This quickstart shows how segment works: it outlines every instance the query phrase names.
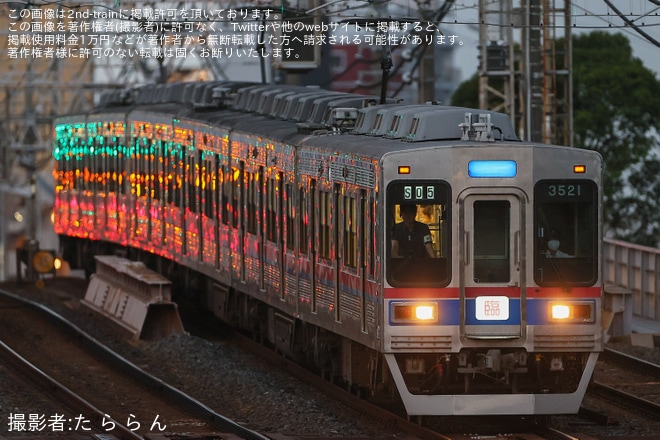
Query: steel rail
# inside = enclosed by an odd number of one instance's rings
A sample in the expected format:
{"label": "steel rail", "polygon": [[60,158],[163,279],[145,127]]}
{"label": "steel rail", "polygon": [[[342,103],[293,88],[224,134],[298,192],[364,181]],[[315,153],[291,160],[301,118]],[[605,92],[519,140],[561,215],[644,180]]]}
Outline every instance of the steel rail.
{"label": "steel rail", "polygon": [[[249,429],[220,414],[201,402],[143,370],[128,360],[111,350],[77,326],[46,306],[16,295],[0,288],[0,294],[40,312],[52,322],[64,328],[107,362],[112,365],[125,371],[134,379],[139,381],[164,398],[172,400],[196,416],[206,420],[210,424],[224,432],[230,433],[247,440],[269,440],[269,437]],[[2,350],[2,355],[11,356],[10,352]],[[141,436],[129,438],[142,438]]]}
{"label": "steel rail", "polygon": [[132,431],[126,426],[107,416],[104,412],[97,408],[91,403],[62,384],[47,374],[16,352],[0,340],[0,358],[4,360],[6,364],[44,389],[55,398],[70,408],[78,410],[90,417],[90,422],[98,429],[103,430],[104,426],[104,422],[113,424],[113,433],[116,429],[120,439],[131,440],[143,440],[144,437]]}

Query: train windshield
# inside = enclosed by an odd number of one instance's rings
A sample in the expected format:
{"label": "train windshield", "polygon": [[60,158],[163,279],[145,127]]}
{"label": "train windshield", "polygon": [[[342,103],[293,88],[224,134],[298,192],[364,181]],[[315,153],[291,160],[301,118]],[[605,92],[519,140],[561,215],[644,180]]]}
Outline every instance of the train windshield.
{"label": "train windshield", "polygon": [[387,229],[389,233],[389,241],[387,248],[387,280],[393,286],[406,287],[443,286],[449,283],[450,269],[450,217],[449,213],[450,187],[446,182],[436,181],[400,181],[389,184],[387,191]]}
{"label": "train windshield", "polygon": [[598,247],[597,238],[598,226],[597,203],[598,190],[594,182],[585,180],[548,180],[539,182],[535,187],[535,228],[536,232],[535,249],[535,282],[542,286],[593,285],[598,279]]}

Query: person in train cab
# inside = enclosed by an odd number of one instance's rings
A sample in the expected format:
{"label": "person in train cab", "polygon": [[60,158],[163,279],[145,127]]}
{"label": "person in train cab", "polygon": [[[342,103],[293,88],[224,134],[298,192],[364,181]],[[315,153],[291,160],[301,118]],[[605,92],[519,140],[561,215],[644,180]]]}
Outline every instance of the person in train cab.
{"label": "person in train cab", "polygon": [[397,258],[415,258],[435,257],[434,251],[432,245],[432,237],[428,226],[415,220],[417,213],[417,205],[411,204],[404,204],[400,206],[400,214],[403,219],[403,221],[395,225],[392,236],[392,257]]}
{"label": "person in train cab", "polygon": [[564,252],[559,249],[560,245],[559,237],[558,237],[557,233],[553,231],[550,235],[547,245],[546,257],[551,258],[564,258],[570,257],[572,256]]}

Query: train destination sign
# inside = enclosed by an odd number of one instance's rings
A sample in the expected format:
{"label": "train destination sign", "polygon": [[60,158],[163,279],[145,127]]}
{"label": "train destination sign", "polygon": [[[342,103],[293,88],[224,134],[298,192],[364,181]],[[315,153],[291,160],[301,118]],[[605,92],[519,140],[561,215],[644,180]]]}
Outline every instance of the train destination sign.
{"label": "train destination sign", "polygon": [[388,190],[388,196],[392,204],[403,203],[436,204],[445,204],[449,197],[449,185],[443,181],[435,181],[427,180],[409,181],[397,181],[389,185]]}
{"label": "train destination sign", "polygon": [[560,201],[564,202],[591,201],[596,194],[594,182],[585,179],[585,180],[544,181],[537,184],[535,193],[543,202],[555,202]]}
{"label": "train destination sign", "polygon": [[403,187],[403,199],[410,201],[435,200],[435,185],[417,185],[413,186],[407,185]]}

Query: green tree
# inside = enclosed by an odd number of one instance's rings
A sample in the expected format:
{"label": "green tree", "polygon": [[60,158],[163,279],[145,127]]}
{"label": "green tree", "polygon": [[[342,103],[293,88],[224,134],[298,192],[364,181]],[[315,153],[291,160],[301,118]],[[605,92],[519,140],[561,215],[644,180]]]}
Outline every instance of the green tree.
{"label": "green tree", "polygon": [[471,108],[477,108],[479,105],[479,77],[478,73],[475,73],[467,80],[461,83],[451,96],[451,105],[455,106]]}
{"label": "green tree", "polygon": [[576,146],[595,150],[601,153],[605,161],[604,210],[607,231],[618,238],[652,246],[659,246],[660,210],[647,208],[655,206],[660,195],[660,174],[652,171],[657,167],[656,151],[659,147],[657,126],[660,115],[660,82],[650,70],[644,67],[641,61],[633,56],[628,38],[620,34],[610,34],[603,32],[591,32],[573,38],[574,136]]}
{"label": "green tree", "polygon": [[654,247],[660,246],[658,238],[660,234],[660,223],[658,219],[660,211],[660,157],[644,159],[639,165],[634,166],[627,180],[632,190],[615,196],[614,201],[621,210],[614,210],[610,215],[610,220],[621,232],[618,236],[627,241]]}
{"label": "green tree", "polygon": [[[576,147],[597,150],[605,160],[604,185],[604,213],[607,233],[620,239],[656,247],[660,245],[660,136],[658,121],[660,117],[660,80],[634,56],[628,39],[620,34],[610,34],[603,32],[594,32],[573,37],[573,77],[574,143]],[[452,105],[465,106],[476,106],[478,102],[478,75],[474,76],[460,85],[452,98]]]}

